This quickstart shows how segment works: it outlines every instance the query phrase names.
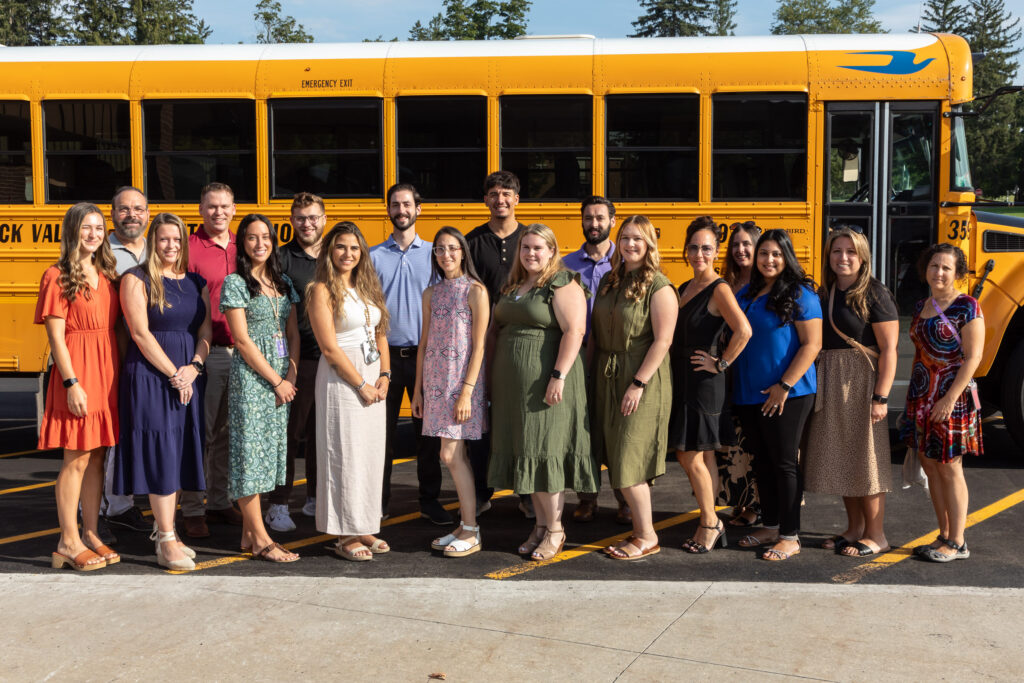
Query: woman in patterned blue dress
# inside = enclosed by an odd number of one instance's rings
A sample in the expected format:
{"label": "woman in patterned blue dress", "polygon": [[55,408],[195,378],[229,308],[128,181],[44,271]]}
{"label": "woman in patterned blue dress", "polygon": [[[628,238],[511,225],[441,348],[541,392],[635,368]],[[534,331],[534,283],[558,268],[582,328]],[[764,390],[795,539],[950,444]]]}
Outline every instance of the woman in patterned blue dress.
{"label": "woman in patterned blue dress", "polygon": [[254,558],[275,562],[293,562],[299,557],[270,538],[264,525],[260,507],[260,494],[272,490],[286,481],[288,404],[294,399],[299,343],[296,314],[293,305],[299,301],[290,279],[281,272],[277,254],[276,235],[267,217],[250,213],[241,220],[237,233],[236,272],[225,277],[219,306],[225,314],[235,345],[229,377],[229,497],[238,501],[243,517],[241,545],[244,550],[251,549]]}

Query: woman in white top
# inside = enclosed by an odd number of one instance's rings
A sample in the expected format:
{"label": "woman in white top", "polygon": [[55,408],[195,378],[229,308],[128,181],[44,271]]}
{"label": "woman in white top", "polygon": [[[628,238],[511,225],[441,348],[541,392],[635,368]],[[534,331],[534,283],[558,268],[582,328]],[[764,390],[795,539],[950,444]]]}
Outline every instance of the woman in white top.
{"label": "woman in white top", "polygon": [[380,510],[385,452],[385,401],[390,381],[389,356],[386,336],[389,318],[380,282],[370,259],[367,243],[356,225],[347,221],[336,224],[324,237],[314,278],[308,289],[308,314],[312,329],[322,352],[315,384],[317,464],[316,526],[319,531],[340,536],[334,551],[342,558],[354,561],[365,561],[390,550],[386,542],[373,536],[380,530]]}

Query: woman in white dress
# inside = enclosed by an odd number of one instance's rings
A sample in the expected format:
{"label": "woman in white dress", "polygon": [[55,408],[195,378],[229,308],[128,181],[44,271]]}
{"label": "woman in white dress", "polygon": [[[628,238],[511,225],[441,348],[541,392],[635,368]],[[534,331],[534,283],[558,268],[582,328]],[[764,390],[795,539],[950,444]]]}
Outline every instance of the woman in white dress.
{"label": "woman in white dress", "polygon": [[389,354],[386,336],[389,318],[380,282],[371,261],[365,239],[355,224],[346,221],[336,224],[323,239],[314,279],[308,289],[308,313],[312,329],[322,352],[315,384],[317,466],[316,525],[319,531],[340,536],[334,550],[341,558],[363,562],[390,550],[386,542],[375,537],[380,528],[380,510],[385,452],[385,401],[390,381]]}

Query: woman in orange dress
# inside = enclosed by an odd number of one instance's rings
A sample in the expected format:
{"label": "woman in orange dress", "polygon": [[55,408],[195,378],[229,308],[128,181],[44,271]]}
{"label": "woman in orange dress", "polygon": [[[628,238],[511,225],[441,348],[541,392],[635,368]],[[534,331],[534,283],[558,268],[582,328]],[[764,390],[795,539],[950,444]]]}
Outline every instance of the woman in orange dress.
{"label": "woman in orange dress", "polygon": [[[55,488],[61,536],[50,565],[56,569],[68,565],[79,571],[95,570],[120,561],[118,554],[102,543],[96,531],[103,483],[103,465],[106,449],[116,444],[118,431],[117,388],[118,350],[114,329],[120,311],[118,295],[113,283],[116,278],[115,261],[106,238],[106,227],[102,213],[94,204],[77,203],[68,210],[62,222],[60,259],[43,274],[34,322],[45,326],[54,364],[50,377],[38,449],[63,448],[63,461]],[[80,536],[76,516],[81,502],[83,532]]]}

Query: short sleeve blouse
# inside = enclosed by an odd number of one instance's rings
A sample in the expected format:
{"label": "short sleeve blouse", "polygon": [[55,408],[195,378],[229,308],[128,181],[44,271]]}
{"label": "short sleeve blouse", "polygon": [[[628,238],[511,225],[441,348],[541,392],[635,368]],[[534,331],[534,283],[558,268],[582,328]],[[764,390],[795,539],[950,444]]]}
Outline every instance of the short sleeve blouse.
{"label": "short sleeve blouse", "polygon": [[[836,287],[833,308],[832,319],[842,332],[867,347],[877,346],[877,341],[871,324],[898,320],[898,310],[891,292],[879,281],[872,279],[867,294],[868,318],[866,322],[846,305],[846,291]],[[823,318],[823,350],[846,349],[851,347],[835,331],[827,319],[828,313],[829,291],[823,291],[819,293]]]}

